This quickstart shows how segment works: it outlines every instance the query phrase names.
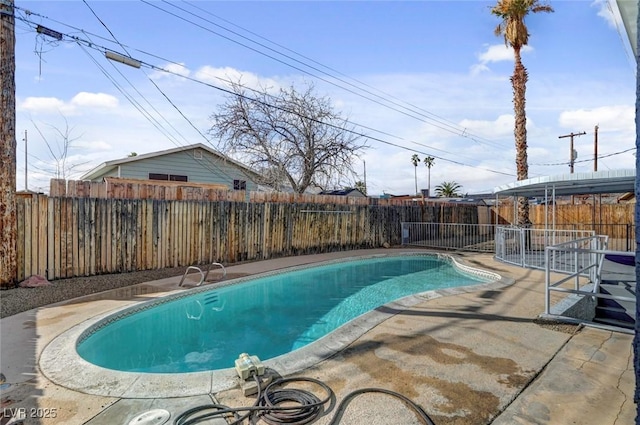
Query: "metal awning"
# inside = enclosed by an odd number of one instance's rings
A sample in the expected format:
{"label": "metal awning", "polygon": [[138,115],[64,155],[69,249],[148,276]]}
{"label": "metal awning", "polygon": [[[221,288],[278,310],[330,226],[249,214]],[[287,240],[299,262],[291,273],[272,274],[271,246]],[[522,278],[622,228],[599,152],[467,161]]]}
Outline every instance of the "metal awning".
{"label": "metal awning", "polygon": [[636,171],[631,169],[613,170],[538,177],[514,182],[496,187],[492,192],[498,196],[510,196],[535,197],[549,195],[553,192],[557,196],[610,193],[619,193],[634,192]]}

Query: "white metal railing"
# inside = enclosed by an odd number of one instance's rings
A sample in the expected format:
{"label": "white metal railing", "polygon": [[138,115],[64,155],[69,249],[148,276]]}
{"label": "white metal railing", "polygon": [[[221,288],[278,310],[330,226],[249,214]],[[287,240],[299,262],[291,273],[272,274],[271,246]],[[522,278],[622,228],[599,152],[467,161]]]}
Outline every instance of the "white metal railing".
{"label": "white metal railing", "polygon": [[443,249],[450,249],[493,253],[495,249],[495,225],[487,224],[463,224],[441,223],[413,222],[401,222],[402,234],[402,245],[415,246]]}
{"label": "white metal railing", "polygon": [[[549,246],[591,237],[595,236],[595,232],[591,230],[573,230],[539,229],[526,228],[511,226],[497,226],[495,230],[495,258],[500,261],[528,268],[545,269],[546,262],[545,255],[545,248]],[[554,262],[556,257],[551,257]]]}
{"label": "white metal railing", "polygon": [[[547,260],[547,266],[545,270],[545,312],[547,316],[551,314],[551,292],[581,295],[596,298],[635,303],[635,297],[631,297],[601,293],[600,288],[602,280],[602,267],[606,254],[621,255],[628,254],[628,252],[607,250],[608,236],[595,236],[588,239],[588,246],[585,247],[585,240],[578,240],[547,247],[545,253]],[[552,278],[553,271],[565,274],[560,278]],[[565,259],[560,263],[554,264],[553,256]],[[584,288],[589,283],[588,289]]]}

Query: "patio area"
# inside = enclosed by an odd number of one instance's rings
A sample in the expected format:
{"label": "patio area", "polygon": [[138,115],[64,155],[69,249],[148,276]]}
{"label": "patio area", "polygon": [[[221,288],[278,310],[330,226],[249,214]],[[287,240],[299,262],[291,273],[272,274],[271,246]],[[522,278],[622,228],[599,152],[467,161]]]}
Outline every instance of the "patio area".
{"label": "patio area", "polygon": [[[343,348],[294,375],[320,379],[332,388],[338,402],[354,390],[367,387],[385,388],[402,394],[419,404],[437,424],[558,424],[562,423],[599,424],[631,424],[635,417],[632,335],[605,330],[552,323],[540,324],[536,318],[544,309],[544,272],[516,267],[495,261],[490,254],[454,253],[453,257],[464,264],[500,274],[504,279],[498,283],[455,291],[435,291],[412,306],[387,305],[376,310],[383,318],[371,328],[363,329],[355,340],[337,341]],[[0,371],[7,377],[2,389],[4,425],[11,413],[26,408],[26,424],[128,424],[136,415],[154,408],[167,409],[171,414],[170,424],[181,413],[192,407],[215,402],[233,406],[251,406],[253,398],[245,398],[237,388],[204,394],[155,398],[135,396],[117,397],[84,393],[53,383],[41,371],[38,364],[42,351],[58,335],[89,318],[142,301],[184,289],[178,287],[181,276],[86,297],[18,314],[0,320],[2,340]],[[340,424],[422,424],[401,402],[381,394],[365,394],[350,402]],[[293,257],[237,265],[227,268],[230,274],[254,274],[291,266],[360,255],[384,254],[396,251],[380,249]],[[329,424],[334,412],[330,412],[315,423]],[[202,423],[223,425],[228,421],[217,418]],[[114,383],[96,382],[103,390]],[[402,252],[423,250],[397,249]]]}

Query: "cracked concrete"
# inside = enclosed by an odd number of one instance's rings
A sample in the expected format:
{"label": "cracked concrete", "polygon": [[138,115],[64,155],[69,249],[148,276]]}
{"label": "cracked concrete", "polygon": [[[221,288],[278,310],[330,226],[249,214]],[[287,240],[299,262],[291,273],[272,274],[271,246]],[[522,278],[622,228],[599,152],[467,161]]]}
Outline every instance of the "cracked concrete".
{"label": "cracked concrete", "polygon": [[517,399],[493,423],[494,425],[533,424],[605,424],[618,425],[635,423],[635,406],[632,401],[635,379],[632,363],[632,335],[616,333],[599,329],[585,328],[572,338],[559,352],[541,375],[535,379]]}
{"label": "cracked concrete", "polygon": [[[423,298],[413,305],[389,304],[379,309],[385,314],[385,320],[372,322],[369,327],[333,354],[297,372],[289,372],[286,376],[305,376],[324,380],[335,392],[337,401],[343,400],[351,391],[367,387],[388,388],[404,394],[423,407],[438,425],[589,424],[630,424],[634,421],[632,335],[591,328],[578,329],[571,326],[541,326],[535,318],[544,310],[544,273],[510,266],[495,261],[489,254],[454,254],[460,261],[513,279],[513,284],[494,288],[480,288],[458,293],[444,292]],[[24,423],[31,425],[67,424],[74,425],[125,424],[143,409],[166,408],[175,417],[187,409],[215,400],[230,406],[251,405],[254,399],[244,397],[239,389],[217,390],[212,394],[172,395],[168,397],[140,397],[133,393],[116,396],[84,393],[52,382],[40,371],[41,354],[58,336],[78,324],[145,298],[159,296],[177,290],[178,278],[153,283],[164,290],[130,300],[106,296],[44,307],[0,320],[2,341],[0,370],[7,378],[7,385],[0,387],[3,409],[27,408],[41,414],[55,410],[56,418],[30,416]],[[351,402],[340,423],[358,425],[421,424],[401,402],[379,394],[366,394]],[[230,267],[230,272],[252,274],[284,267],[342,257],[390,252],[386,249],[288,258],[252,263]],[[318,425],[329,424],[333,411],[320,418]],[[223,425],[224,420],[208,422]]]}

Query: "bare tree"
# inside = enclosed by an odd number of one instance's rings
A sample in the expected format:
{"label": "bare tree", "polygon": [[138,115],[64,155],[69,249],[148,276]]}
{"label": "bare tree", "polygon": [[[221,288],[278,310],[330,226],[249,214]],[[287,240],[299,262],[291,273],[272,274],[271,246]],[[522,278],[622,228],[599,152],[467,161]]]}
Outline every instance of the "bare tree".
{"label": "bare tree", "polygon": [[[33,120],[32,123],[44,141],[46,145],[53,163],[51,168],[37,167],[42,171],[53,176],[55,179],[66,179],[77,168],[89,162],[77,163],[69,163],[70,151],[73,147],[73,142],[78,140],[83,136],[73,137],[74,127],[70,127],[66,117],[63,117],[64,121],[64,128],[62,129],[52,125],[48,125],[56,136],[48,139],[45,135]],[[48,161],[41,160],[43,163]]]}
{"label": "bare tree", "polygon": [[352,161],[357,151],[367,146],[359,141],[362,137],[354,132],[348,120],[335,111],[329,98],[316,95],[313,84],[307,84],[303,91],[296,90],[293,86],[281,89],[273,96],[265,86],[250,92],[240,83],[231,83],[232,92],[218,112],[211,116],[213,123],[210,134],[218,140],[218,149],[225,154],[238,157],[253,169],[271,171],[264,176],[265,184],[276,186],[281,185],[283,180],[296,192],[303,193],[308,187],[313,185],[324,188],[337,183],[354,173]]}

